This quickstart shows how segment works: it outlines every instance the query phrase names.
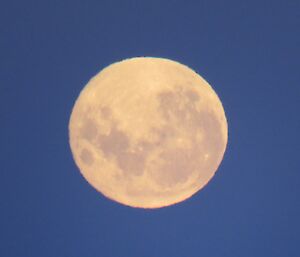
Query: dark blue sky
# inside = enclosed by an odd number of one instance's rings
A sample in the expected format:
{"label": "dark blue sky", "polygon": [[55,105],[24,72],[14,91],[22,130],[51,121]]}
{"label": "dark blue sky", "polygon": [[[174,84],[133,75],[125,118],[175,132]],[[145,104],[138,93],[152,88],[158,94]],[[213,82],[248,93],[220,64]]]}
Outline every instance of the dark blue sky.
{"label": "dark blue sky", "polygon": [[[267,1],[263,0],[243,1],[173,1],[128,1],[98,0],[91,1],[65,0],[39,1],[3,0],[0,9],[0,153],[1,167],[0,208],[0,256],[11,257],[95,256],[108,257],[266,257],[299,256],[300,204],[299,198],[300,192],[299,136],[300,126],[299,19],[300,1]],[[158,56],[172,59],[188,65],[202,75],[214,88],[222,100],[229,122],[229,142],[226,154],[219,171],[206,188],[187,201],[167,208],[149,211],[122,206],[105,198],[88,185],[78,171],[72,158],[68,142],[68,125],[71,109],[81,89],[92,76],[110,63],[134,56]]]}

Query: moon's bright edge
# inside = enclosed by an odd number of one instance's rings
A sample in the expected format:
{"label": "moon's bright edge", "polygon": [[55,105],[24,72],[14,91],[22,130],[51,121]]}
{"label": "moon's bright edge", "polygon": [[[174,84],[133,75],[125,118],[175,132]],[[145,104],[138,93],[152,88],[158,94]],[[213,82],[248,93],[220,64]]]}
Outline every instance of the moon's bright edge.
{"label": "moon's bright edge", "polygon": [[112,64],[93,77],[82,90],[73,108],[69,124],[69,135],[71,150],[75,161],[81,173],[92,186],[107,197],[128,206],[144,208],[158,208],[174,204],[188,198],[205,186],[215,173],[223,157],[226,148],[228,137],[227,122],[222,104],[216,93],[204,79],[188,67],[177,62],[162,58],[140,57],[126,60]]}

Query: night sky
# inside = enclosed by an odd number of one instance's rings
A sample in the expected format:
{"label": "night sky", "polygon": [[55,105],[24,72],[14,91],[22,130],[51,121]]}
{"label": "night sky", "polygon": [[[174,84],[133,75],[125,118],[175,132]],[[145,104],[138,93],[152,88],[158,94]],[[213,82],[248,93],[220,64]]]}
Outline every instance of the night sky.
{"label": "night sky", "polygon": [[[1,163],[0,212],[0,257],[96,257],[288,257],[300,256],[299,243],[300,219],[300,142],[299,138],[300,124],[300,93],[299,50],[300,2],[292,0],[210,1],[139,0],[133,1],[94,0],[90,1],[66,0],[38,1],[2,0],[0,6],[0,159]],[[136,56],[150,56],[167,58],[178,61],[194,69],[211,84],[221,99],[227,116],[229,128],[229,141],[223,161],[217,173],[209,184],[190,199],[170,207],[154,210],[133,209],[108,200],[91,187],[82,177],[73,160],[68,141],[68,124],[72,108],[79,93],[88,80],[103,68],[114,62]]]}

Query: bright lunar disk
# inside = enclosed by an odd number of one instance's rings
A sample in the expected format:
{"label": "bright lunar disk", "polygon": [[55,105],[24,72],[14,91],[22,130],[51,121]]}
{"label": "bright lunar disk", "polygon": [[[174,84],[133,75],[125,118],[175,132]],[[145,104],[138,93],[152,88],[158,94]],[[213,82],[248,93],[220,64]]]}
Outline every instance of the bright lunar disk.
{"label": "bright lunar disk", "polygon": [[129,59],[110,65],[91,79],[81,92],[73,108],[69,125],[70,146],[76,163],[85,179],[97,190],[107,197],[125,205],[142,208],[157,208],[167,206],[185,200],[205,186],[215,173],[223,157],[227,142],[227,123],[222,104],[211,86],[201,77],[188,67],[172,60],[148,57],[141,57]]}

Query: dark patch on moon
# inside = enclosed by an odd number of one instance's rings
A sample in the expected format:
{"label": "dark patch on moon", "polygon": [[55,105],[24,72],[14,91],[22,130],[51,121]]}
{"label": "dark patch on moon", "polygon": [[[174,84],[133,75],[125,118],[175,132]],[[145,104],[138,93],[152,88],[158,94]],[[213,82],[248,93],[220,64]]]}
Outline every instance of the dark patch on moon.
{"label": "dark patch on moon", "polygon": [[200,97],[199,96],[195,91],[191,90],[186,90],[185,93],[186,96],[190,101],[195,102],[199,101]]}
{"label": "dark patch on moon", "polygon": [[145,162],[147,155],[148,151],[144,149],[142,150],[135,149],[131,149],[130,145],[130,141],[127,135],[123,132],[117,128],[116,124],[113,124],[109,134],[107,135],[100,134],[97,140],[97,146],[103,153],[107,158],[111,158],[115,159],[120,169],[128,175],[142,175],[145,168]]}
{"label": "dark patch on moon", "polygon": [[[81,130],[82,137],[95,145],[101,150],[105,157],[115,162],[123,173],[126,179],[132,176],[138,176],[143,174],[146,168],[147,158],[152,151],[160,151],[158,160],[153,160],[154,163],[148,167],[151,175],[160,186],[170,186],[180,183],[185,183],[193,172],[197,170],[201,177],[201,171],[216,169],[222,157],[223,152],[223,138],[220,129],[221,124],[213,112],[207,110],[197,111],[196,104],[201,99],[196,91],[179,87],[177,90],[161,92],[157,97],[159,104],[159,112],[167,123],[161,128],[153,128],[152,132],[157,139],[154,143],[143,140],[134,145],[127,134],[118,128],[118,123],[114,118],[110,107],[102,107],[100,113],[102,120],[109,121],[111,129],[108,134],[101,133],[93,121],[87,119]],[[185,137],[190,143],[190,148],[185,148],[178,146],[170,146],[176,139],[178,135],[176,129],[184,133]],[[88,165],[93,162],[93,156],[85,148],[81,154],[82,161]],[[205,154],[213,155],[212,162],[204,158]],[[198,140],[197,133],[203,134],[202,140]]]}
{"label": "dark patch on moon", "polygon": [[172,149],[167,149],[162,152],[160,157],[163,161],[163,164],[157,167],[159,169],[153,173],[153,174],[156,179],[158,183],[164,186],[170,186],[174,185],[178,183],[184,183],[192,173],[196,167],[196,160],[193,158],[195,154],[190,150],[179,148],[170,148]]}
{"label": "dark patch on moon", "polygon": [[92,165],[94,161],[94,159],[93,155],[88,149],[84,148],[83,148],[80,155],[80,160],[81,158],[82,162],[89,166],[90,165]]}
{"label": "dark patch on moon", "polygon": [[119,156],[117,160],[120,168],[124,171],[128,172],[127,174],[131,173],[133,175],[137,175],[135,176],[141,175],[143,174],[145,167],[146,153],[141,151],[142,152],[125,152]]}
{"label": "dark patch on moon", "polygon": [[112,113],[109,107],[104,107],[101,109],[102,119],[110,121],[110,126],[111,128],[108,134],[99,133],[95,144],[102,152],[106,158],[110,159],[115,161],[118,166],[124,173],[126,177],[142,175],[145,169],[145,165],[146,159],[150,150],[150,145],[147,141],[142,141],[138,142],[136,146],[132,146],[130,139],[127,134],[118,128],[118,122],[113,119]]}
{"label": "dark patch on moon", "polygon": [[101,111],[101,114],[102,118],[107,119],[105,120],[110,120],[112,116],[112,113],[110,108],[105,106],[103,107],[102,107],[100,111]]}
{"label": "dark patch on moon", "polygon": [[90,142],[94,140],[96,138],[98,131],[97,126],[94,122],[93,120],[86,118],[82,128],[81,129],[80,133],[82,138]]}
{"label": "dark patch on moon", "polygon": [[99,135],[97,141],[97,146],[101,149],[105,156],[115,156],[117,157],[121,155],[125,152],[126,152],[129,147],[129,139],[125,133],[117,129],[113,124],[109,134],[108,135],[102,134]]}
{"label": "dark patch on moon", "polygon": [[[198,94],[192,90],[183,91],[179,89],[180,90],[163,92],[158,96],[160,111],[169,125],[164,130],[172,130],[172,127],[177,127],[180,131],[184,131],[186,136],[191,144],[191,147],[187,149],[179,148],[164,148],[160,156],[162,160],[163,164],[159,166],[153,165],[159,169],[151,171],[158,184],[169,186],[179,183],[184,183],[195,170],[199,171],[199,177],[202,171],[211,170],[215,171],[222,157],[223,145],[223,138],[220,129],[221,125],[214,113],[206,110],[200,111],[197,110],[194,103],[201,100]],[[204,157],[206,154],[213,155],[214,164],[210,160],[206,161]],[[202,133],[203,135],[201,142],[196,136],[197,133]]]}
{"label": "dark patch on moon", "polygon": [[220,121],[217,118],[215,114],[209,111],[203,111],[199,113],[198,122],[201,129],[206,132],[204,136],[204,140],[201,144],[202,148],[208,153],[216,153],[218,156],[217,160],[219,160],[222,158],[223,150],[223,143],[224,141],[223,136],[220,129],[221,125]]}

